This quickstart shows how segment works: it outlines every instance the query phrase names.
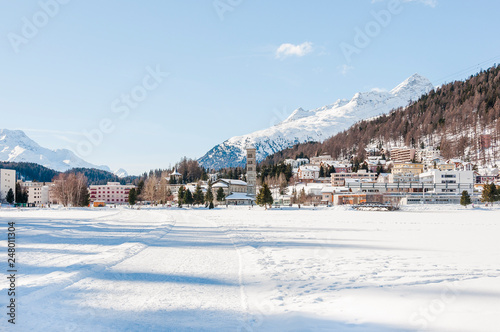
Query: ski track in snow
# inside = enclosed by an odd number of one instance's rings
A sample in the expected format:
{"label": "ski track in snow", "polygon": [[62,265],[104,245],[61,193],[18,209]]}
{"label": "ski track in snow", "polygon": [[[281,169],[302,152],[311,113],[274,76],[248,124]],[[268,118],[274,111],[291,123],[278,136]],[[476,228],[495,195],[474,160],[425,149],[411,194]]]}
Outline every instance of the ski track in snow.
{"label": "ski track in snow", "polygon": [[[0,323],[0,331],[357,331],[498,331],[500,312],[500,277],[499,208],[466,210],[460,207],[436,207],[422,206],[391,213],[354,211],[343,209],[286,209],[282,210],[241,207],[214,209],[144,208],[140,210],[126,209],[0,209],[0,221],[4,224],[14,219],[17,229],[17,282],[18,324],[13,328],[4,317]],[[3,304],[7,298],[5,282],[0,287]],[[6,251],[7,241],[1,240],[0,247]]]}

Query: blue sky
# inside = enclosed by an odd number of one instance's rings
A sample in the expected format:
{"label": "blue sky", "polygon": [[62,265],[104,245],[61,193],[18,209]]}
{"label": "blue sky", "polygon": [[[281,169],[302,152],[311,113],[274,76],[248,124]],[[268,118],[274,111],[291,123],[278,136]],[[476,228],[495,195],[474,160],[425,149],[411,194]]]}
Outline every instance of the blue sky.
{"label": "blue sky", "polygon": [[[495,1],[408,0],[404,1],[275,1],[253,0],[177,1],[87,1],[71,0],[11,1],[0,1],[0,61],[1,65],[0,90],[1,128],[22,129],[44,147],[72,149],[89,162],[108,165],[113,169],[122,167],[132,174],[172,165],[183,156],[197,158],[225,139],[264,128],[281,120],[298,107],[309,109],[332,103],[339,98],[350,98],[354,93],[375,88],[390,89],[415,72],[427,77],[436,85],[468,76],[500,61],[497,16],[500,11],[500,3]],[[362,38],[359,31],[368,36]]]}

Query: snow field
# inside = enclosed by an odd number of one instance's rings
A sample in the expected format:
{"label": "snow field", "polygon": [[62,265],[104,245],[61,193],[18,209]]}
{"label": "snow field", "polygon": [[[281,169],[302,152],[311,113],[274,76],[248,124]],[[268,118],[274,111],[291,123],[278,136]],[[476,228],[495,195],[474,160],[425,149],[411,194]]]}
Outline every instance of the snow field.
{"label": "snow field", "polygon": [[[422,206],[395,212],[361,212],[342,208],[265,210],[258,208],[239,207],[215,209],[104,209],[0,210],[0,222],[16,221],[19,276],[17,280],[18,322],[13,330],[5,317],[0,322],[0,330],[13,331],[393,331],[497,331],[500,324],[500,245],[498,239],[500,209],[466,209],[454,206]],[[2,283],[0,292],[3,304],[7,299],[7,283]],[[5,236],[0,242],[1,250],[6,250]]]}

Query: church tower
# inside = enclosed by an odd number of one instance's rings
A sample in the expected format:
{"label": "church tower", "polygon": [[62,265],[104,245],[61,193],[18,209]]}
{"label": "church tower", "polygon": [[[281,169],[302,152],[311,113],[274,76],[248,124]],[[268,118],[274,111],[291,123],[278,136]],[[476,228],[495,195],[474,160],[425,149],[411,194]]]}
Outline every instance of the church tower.
{"label": "church tower", "polygon": [[256,186],[257,174],[256,169],[257,165],[256,158],[256,148],[252,145],[248,144],[246,148],[247,154],[247,173],[246,177],[247,181],[247,195],[254,197],[256,196]]}

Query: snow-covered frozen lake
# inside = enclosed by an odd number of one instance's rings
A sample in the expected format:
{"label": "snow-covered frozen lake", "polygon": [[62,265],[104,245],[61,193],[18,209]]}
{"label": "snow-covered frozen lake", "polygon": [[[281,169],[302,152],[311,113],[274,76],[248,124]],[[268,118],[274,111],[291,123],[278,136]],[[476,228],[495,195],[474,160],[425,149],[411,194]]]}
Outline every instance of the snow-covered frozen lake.
{"label": "snow-covered frozen lake", "polygon": [[0,209],[2,264],[2,274],[7,272],[7,222],[16,222],[16,309],[16,326],[7,323],[8,281],[0,283],[0,297],[3,310],[0,326],[1,331],[369,331],[500,331],[500,209],[424,206],[393,212],[363,212],[336,208],[322,209],[267,210],[244,207],[211,210],[154,208],[138,210],[126,209]]}

